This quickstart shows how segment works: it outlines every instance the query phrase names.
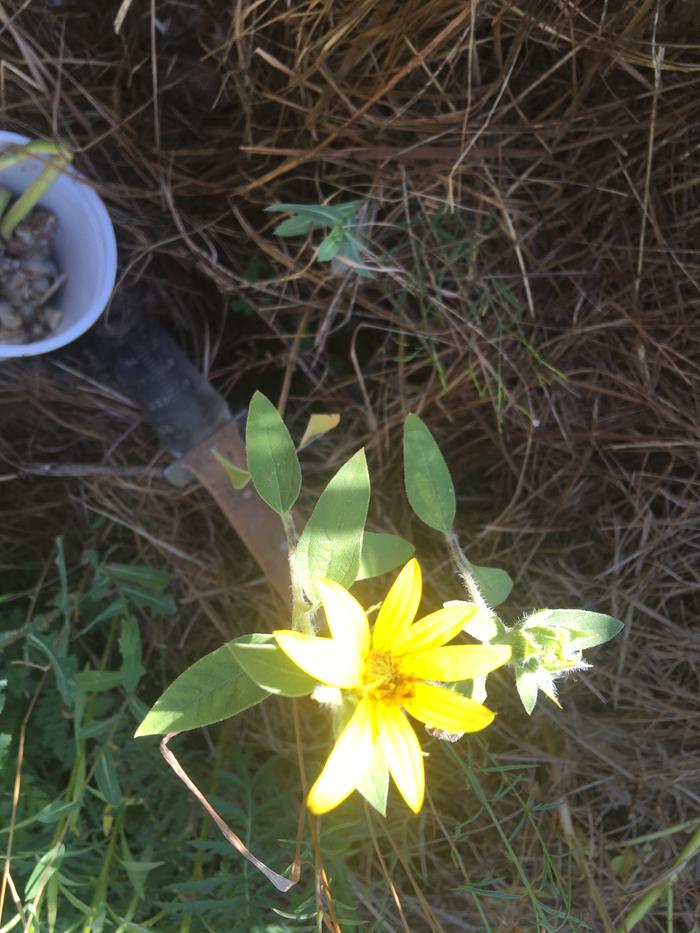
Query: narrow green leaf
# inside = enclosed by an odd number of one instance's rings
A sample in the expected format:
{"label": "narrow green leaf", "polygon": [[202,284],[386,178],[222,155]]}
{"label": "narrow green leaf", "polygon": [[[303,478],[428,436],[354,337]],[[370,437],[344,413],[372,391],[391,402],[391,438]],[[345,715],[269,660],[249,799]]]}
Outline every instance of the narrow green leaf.
{"label": "narrow green leaf", "polygon": [[294,444],[282,419],[273,404],[260,392],[256,391],[250,402],[246,428],[246,444],[248,467],[256,490],[265,503],[279,514],[287,513],[296,502],[301,488],[301,471]]}
{"label": "narrow green leaf", "polygon": [[120,805],[122,798],[121,788],[114,764],[112,749],[106,745],[103,749],[98,761],[95,773],[95,777],[98,789],[109,805],[116,809]]}
{"label": "narrow green leaf", "polygon": [[76,673],[74,676],[75,681],[81,689],[86,693],[98,693],[114,689],[122,685],[123,681],[123,675],[122,671],[102,671],[91,669]]}
{"label": "narrow green leaf", "polygon": [[[164,864],[164,861],[139,861],[131,859],[119,859],[127,875],[133,891],[139,900],[145,899],[145,882],[149,874],[156,868]],[[132,927],[135,930],[140,928]],[[139,929],[147,929],[143,927]]]}
{"label": "narrow green leaf", "polygon": [[[78,729],[78,738],[81,739],[95,738],[113,729],[118,722],[119,724],[121,713],[104,720],[97,719],[93,720],[87,725]],[[145,712],[148,711],[146,706]]]}
{"label": "narrow green leaf", "polygon": [[335,428],[339,424],[341,419],[339,414],[335,413],[324,414],[320,413],[311,413],[308,423],[298,447],[299,451],[308,446],[317,439]]}
{"label": "narrow green leaf", "polygon": [[496,607],[507,599],[513,587],[513,581],[507,572],[499,568],[485,567],[479,566],[469,562],[469,568],[483,597],[489,606]]}
{"label": "narrow green leaf", "polygon": [[387,804],[389,785],[389,769],[380,745],[376,743],[370,767],[357,786],[358,791],[376,811],[385,817]]}
{"label": "narrow green leaf", "polygon": [[269,213],[280,212],[286,212],[315,221],[317,226],[334,226],[338,223],[348,219],[358,212],[364,202],[361,198],[353,201],[327,205],[321,205],[286,203],[269,206],[264,210]]}
{"label": "narrow green leaf", "polygon": [[409,414],[405,421],[403,442],[404,462],[404,475],[406,494],[413,511],[424,522],[436,530],[446,534],[450,533],[456,513],[456,501],[453,483],[448,468],[440,450],[431,433],[422,420],[416,414]]}
{"label": "narrow green leaf", "polygon": [[120,587],[122,595],[130,602],[142,608],[148,609],[157,615],[169,616],[174,614],[176,610],[174,598],[172,594],[143,588],[124,583]]}
{"label": "narrow green leaf", "polygon": [[0,773],[2,772],[4,761],[12,740],[12,736],[7,733],[0,733]]}
{"label": "narrow green leaf", "polygon": [[99,569],[115,583],[124,583],[145,589],[162,591],[173,579],[173,575],[167,572],[146,566],[134,565],[127,565],[115,563],[104,563]]}
{"label": "narrow green leaf", "polygon": [[286,219],[276,226],[273,231],[274,234],[283,237],[290,237],[306,235],[324,224],[307,217],[299,215],[295,215]]}
{"label": "narrow green leaf", "polygon": [[177,678],[156,702],[138,728],[135,737],[185,731],[206,726],[230,717],[259,703],[269,695],[247,676],[238,663],[232,647],[233,643],[229,642],[197,661]]}
{"label": "narrow green leaf", "polygon": [[230,643],[235,657],[243,670],[256,684],[269,693],[292,697],[309,695],[319,683],[297,667],[277,645],[272,634],[253,634],[240,637]]}
{"label": "narrow green leaf", "polygon": [[25,886],[24,895],[25,902],[31,901],[38,892],[52,875],[59,870],[64,858],[65,852],[65,847],[63,843],[58,843],[56,846],[44,853],[32,871],[28,880]]}
{"label": "narrow green leaf", "polygon": [[383,575],[403,564],[411,557],[415,550],[411,543],[397,535],[386,533],[377,533],[365,531],[363,538],[359,567],[356,579],[361,580]]}
{"label": "narrow green leaf", "polygon": [[538,691],[537,678],[536,673],[524,671],[516,675],[516,687],[521,700],[528,715],[531,714],[536,704]]}
{"label": "narrow green leaf", "polygon": [[322,262],[331,261],[338,253],[344,241],[345,236],[342,226],[335,226],[323,240],[317,250],[316,256],[317,260]]}
{"label": "narrow green leaf", "polygon": [[36,815],[36,820],[44,824],[50,824],[54,823],[73,812],[81,808],[82,804],[82,800],[77,800],[69,802],[59,799],[44,806]]}
{"label": "narrow green leaf", "polygon": [[370,495],[370,483],[364,449],[360,449],[337,472],[323,491],[303,531],[297,547],[297,566],[304,590],[314,603],[319,600],[318,581],[323,578],[329,578],[347,587],[355,581],[359,569],[364,527],[366,520]]}
{"label": "narrow green leaf", "polygon": [[122,658],[121,673],[125,690],[129,693],[133,693],[145,671],[142,661],[142,649],[138,621],[134,616],[129,615],[122,619],[119,645]]}
{"label": "narrow green leaf", "polygon": [[573,609],[558,609],[556,610],[541,610],[528,618],[526,627],[529,628],[533,625],[552,628],[552,626],[567,629],[571,634],[571,644],[576,648],[582,650],[602,644],[614,638],[624,627],[623,623],[617,619],[608,615],[590,611]]}
{"label": "narrow green leaf", "polygon": [[225,470],[234,490],[241,490],[249,483],[251,476],[248,471],[237,466],[218,452],[215,448],[211,448],[211,453],[217,461]]}
{"label": "narrow green leaf", "polygon": [[356,235],[345,230],[345,238],[337,256],[338,260],[346,259],[349,261],[345,265],[350,266],[355,274],[363,278],[374,278],[374,272],[366,267],[360,252],[367,252],[367,246]]}
{"label": "narrow green leaf", "polygon": [[52,666],[56,680],[57,687],[66,706],[72,706],[75,697],[76,687],[75,680],[76,660],[73,656],[59,657],[48,640],[35,632],[30,632],[27,636],[27,643],[40,650],[49,660]]}

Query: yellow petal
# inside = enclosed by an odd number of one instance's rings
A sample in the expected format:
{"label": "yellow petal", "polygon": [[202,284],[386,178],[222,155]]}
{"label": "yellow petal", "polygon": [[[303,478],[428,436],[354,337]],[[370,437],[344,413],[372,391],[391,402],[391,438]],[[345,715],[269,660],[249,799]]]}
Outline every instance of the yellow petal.
{"label": "yellow petal", "polygon": [[344,643],[336,643],[335,640],[286,630],[273,632],[278,645],[296,665],[312,677],[327,685],[347,688],[359,686],[362,680],[363,660]]}
{"label": "yellow petal", "polygon": [[400,658],[400,666],[402,673],[411,675],[421,680],[452,682],[475,678],[498,668],[510,658],[511,651],[510,646],[481,646],[457,645],[430,649],[414,653]]}
{"label": "yellow petal", "polygon": [[395,639],[404,634],[415,618],[422,594],[422,577],[419,563],[412,558],[403,568],[387,594],[378,613],[373,632],[373,646],[377,649],[390,649]]}
{"label": "yellow petal", "polygon": [[346,645],[355,653],[363,657],[367,655],[370,645],[370,633],[369,624],[364,610],[354,597],[340,584],[331,580],[320,580],[319,585],[319,591],[331,634],[333,639]]}
{"label": "yellow petal", "polygon": [[427,684],[417,683],[414,688],[414,695],[410,699],[406,698],[402,700],[403,705],[410,715],[430,727],[444,730],[453,733],[463,733],[480,731],[490,725],[496,715],[480,704],[463,696],[455,691]]}
{"label": "yellow petal", "polygon": [[379,740],[391,774],[400,793],[410,808],[417,814],[420,810],[424,799],[425,780],[423,758],[420,746],[414,730],[398,706],[384,703],[377,703],[377,727]]}
{"label": "yellow petal", "polygon": [[393,655],[398,656],[442,646],[451,640],[462,631],[464,625],[480,608],[475,604],[463,603],[459,605],[449,606],[432,613],[417,621],[392,642],[391,651]]}
{"label": "yellow petal", "polygon": [[373,701],[367,698],[359,702],[352,716],[339,737],[320,775],[309,792],[307,804],[312,813],[319,814],[324,813],[339,805],[356,787],[370,766],[374,745],[374,732]]}

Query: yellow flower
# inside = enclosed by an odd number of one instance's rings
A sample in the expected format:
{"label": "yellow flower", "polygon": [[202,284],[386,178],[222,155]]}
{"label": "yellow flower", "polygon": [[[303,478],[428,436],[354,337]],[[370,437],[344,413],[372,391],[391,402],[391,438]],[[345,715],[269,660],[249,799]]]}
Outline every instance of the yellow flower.
{"label": "yellow flower", "polygon": [[454,682],[482,676],[505,663],[510,658],[510,646],[447,645],[480,608],[469,603],[447,606],[414,622],[422,594],[421,570],[415,558],[404,566],[380,607],[372,633],[364,609],[346,589],[332,580],[321,581],[320,594],[332,637],[320,637],[286,630],[274,632],[278,645],[298,667],[322,683],[348,692],[357,698],[357,704],[306,801],[313,814],[325,813],[338,805],[357,787],[370,766],[375,746],[380,746],[395,784],[409,807],[416,813],[422,808],[425,781],[423,757],[417,736],[404,711],[427,726],[455,733],[476,732],[491,724],[495,714],[474,701],[433,682]]}

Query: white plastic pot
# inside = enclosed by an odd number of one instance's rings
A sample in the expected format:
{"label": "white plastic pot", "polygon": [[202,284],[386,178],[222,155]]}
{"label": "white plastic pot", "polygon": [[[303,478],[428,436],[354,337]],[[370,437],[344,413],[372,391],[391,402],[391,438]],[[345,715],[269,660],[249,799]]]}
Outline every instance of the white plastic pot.
{"label": "white plastic pot", "polygon": [[[50,303],[63,312],[63,319],[57,330],[46,338],[28,344],[0,344],[0,358],[13,358],[43,354],[67,345],[79,337],[93,325],[106,307],[113,288],[116,274],[116,243],[112,223],[101,199],[75,170],[68,168],[51,186],[40,201],[40,205],[53,213],[58,221],[57,233],[54,238],[52,252],[60,273],[65,274],[66,280]],[[45,163],[37,158],[31,158],[0,172],[0,185],[19,195],[41,171]],[[0,149],[10,143],[22,144],[29,141],[27,137],[0,130]]]}

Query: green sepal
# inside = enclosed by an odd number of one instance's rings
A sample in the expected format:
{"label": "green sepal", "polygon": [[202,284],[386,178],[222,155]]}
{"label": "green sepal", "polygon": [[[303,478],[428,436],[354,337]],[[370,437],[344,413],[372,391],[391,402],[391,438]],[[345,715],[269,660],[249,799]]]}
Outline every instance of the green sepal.
{"label": "green sepal", "polygon": [[376,743],[374,749],[372,759],[368,770],[357,785],[357,790],[372,807],[385,818],[387,805],[389,785],[389,768],[380,745]]}
{"label": "green sepal", "polygon": [[516,687],[521,700],[528,715],[530,716],[536,704],[538,691],[537,674],[533,672],[521,671],[516,676]]}

